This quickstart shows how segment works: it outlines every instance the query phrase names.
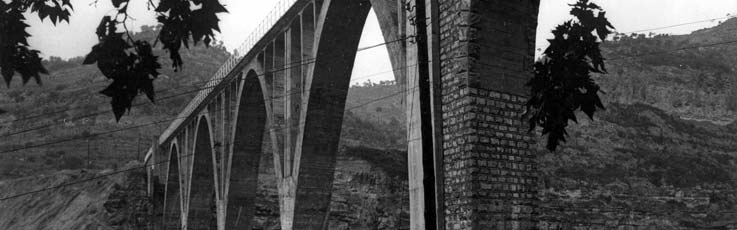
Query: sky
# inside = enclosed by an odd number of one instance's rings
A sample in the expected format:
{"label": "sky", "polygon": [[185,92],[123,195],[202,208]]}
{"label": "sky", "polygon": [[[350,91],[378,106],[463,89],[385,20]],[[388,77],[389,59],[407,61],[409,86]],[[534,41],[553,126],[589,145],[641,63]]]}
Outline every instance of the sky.
{"label": "sky", "polygon": [[[737,14],[737,0],[591,0],[607,11],[607,16],[618,32],[627,33],[644,30],[639,33],[646,33],[655,28],[718,18],[712,21],[652,31],[656,33],[685,34],[695,30],[716,25],[727,16]],[[97,41],[95,30],[103,16],[115,14],[113,8],[109,0],[71,0],[74,8],[69,25],[65,22],[53,26],[48,19],[42,23],[35,15],[26,15],[31,26],[28,31],[32,36],[29,40],[30,46],[41,51],[44,57],[55,56],[66,58],[86,55]],[[230,12],[219,15],[221,20],[220,25],[222,32],[216,36],[230,50],[239,46],[242,42],[276,4],[278,0],[220,0]],[[386,48],[380,47],[358,52],[352,78],[361,81],[370,79],[374,82],[394,79]],[[545,47],[553,27],[571,18],[569,5],[577,0],[541,0],[536,42],[538,53]],[[130,20],[129,28],[138,28],[143,25],[154,25],[155,21],[153,12],[148,10],[147,0],[132,0],[128,11],[134,20]],[[365,25],[359,48],[384,43],[376,16],[372,10]]]}

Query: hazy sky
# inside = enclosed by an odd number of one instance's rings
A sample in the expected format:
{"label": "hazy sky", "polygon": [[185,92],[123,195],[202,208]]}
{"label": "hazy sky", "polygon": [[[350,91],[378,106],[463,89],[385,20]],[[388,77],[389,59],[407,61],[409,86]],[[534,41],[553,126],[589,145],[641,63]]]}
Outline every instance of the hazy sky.
{"label": "hazy sky", "polygon": [[[722,17],[737,13],[737,0],[592,0],[607,10],[607,16],[619,32],[629,32]],[[109,0],[99,0],[94,4],[95,0],[72,0],[75,9],[68,25],[64,23],[54,26],[47,20],[42,23],[36,15],[28,16],[31,27],[29,31],[32,35],[29,42],[33,48],[41,50],[44,57],[55,56],[66,58],[85,55],[97,41],[94,31],[101,18],[114,12]],[[220,0],[231,13],[220,15],[222,34],[217,35],[229,50],[237,47],[244,40],[276,3],[276,0]],[[546,46],[550,31],[554,26],[570,18],[568,5],[576,0],[542,0],[540,7],[537,47],[542,48]],[[360,78],[367,75],[391,70],[387,53],[385,48],[375,48],[358,53],[353,78]],[[147,10],[146,0],[131,0],[130,13],[133,19],[129,28],[133,28],[155,23],[154,14]],[[367,46],[384,42],[375,16],[372,11],[366,24],[360,46]],[[654,31],[652,32],[679,34],[687,33],[697,29],[716,25],[719,20]],[[391,72],[370,78],[375,81],[393,79]]]}

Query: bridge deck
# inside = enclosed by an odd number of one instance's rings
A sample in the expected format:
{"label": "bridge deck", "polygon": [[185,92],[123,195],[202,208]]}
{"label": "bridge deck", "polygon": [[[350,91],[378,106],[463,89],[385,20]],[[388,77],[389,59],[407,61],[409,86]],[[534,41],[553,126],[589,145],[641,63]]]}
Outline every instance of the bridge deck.
{"label": "bridge deck", "polygon": [[262,47],[273,37],[280,32],[279,28],[283,28],[287,24],[301,11],[299,10],[311,1],[308,0],[280,0],[272,10],[251,33],[241,46],[239,46],[204,85],[197,94],[177,116],[159,138],[158,143],[163,144],[170,140],[173,134],[187,121],[193,118],[193,114],[202,109],[204,102],[212,95],[216,95],[224,84],[221,83],[230,81],[235,76],[239,69],[238,67],[249,61],[253,58],[261,51],[260,47]]}

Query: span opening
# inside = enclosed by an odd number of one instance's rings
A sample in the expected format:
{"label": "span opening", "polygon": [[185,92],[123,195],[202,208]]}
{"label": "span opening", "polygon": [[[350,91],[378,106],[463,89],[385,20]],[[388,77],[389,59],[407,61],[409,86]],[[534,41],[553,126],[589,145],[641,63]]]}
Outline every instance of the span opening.
{"label": "span opening", "polygon": [[[227,199],[228,204],[226,214],[226,229],[251,229],[256,208],[255,203],[257,194],[262,151],[266,119],[266,109],[262,90],[256,72],[251,69],[245,77],[240,96],[233,140],[233,152],[229,188]],[[266,182],[273,184],[273,180]]]}
{"label": "span opening", "polygon": [[[371,66],[368,73],[355,74],[354,81],[360,78],[371,79],[370,75],[394,78],[393,73],[402,73],[403,53],[399,32],[398,12],[396,3],[381,1],[359,0],[355,1],[325,1],[316,27],[319,34],[318,39],[315,43],[315,60],[312,74],[308,78],[309,90],[309,100],[304,109],[304,133],[301,140],[300,151],[295,151],[295,166],[299,168],[295,197],[294,216],[282,216],[282,225],[289,224],[295,229],[329,229],[340,228],[340,225],[356,226],[356,223],[337,223],[338,215],[350,214],[368,225],[379,223],[372,217],[360,217],[364,207],[351,207],[341,210],[331,211],[331,199],[340,201],[343,197],[338,195],[334,197],[336,182],[341,182],[341,174],[336,181],[336,161],[343,150],[340,141],[342,127],[346,113],[351,113],[356,109],[382,99],[372,98],[347,106],[346,99],[351,83],[351,75],[355,72],[365,72],[354,68],[358,53],[375,49],[384,49],[382,63],[389,63],[383,73],[377,73],[377,67],[369,61],[366,65]],[[373,19],[376,39],[386,44],[362,50],[359,44],[365,29],[367,19]],[[397,102],[395,107],[401,112],[401,98],[405,94],[396,91],[396,87],[394,92],[384,93],[381,97],[393,96]],[[382,197],[382,202],[402,204],[401,197],[396,201]],[[399,133],[400,145],[406,145],[406,141],[400,141],[406,135],[394,127]],[[395,125],[401,125],[402,115],[396,117]],[[366,132],[367,126],[354,129],[358,132]],[[398,154],[397,162],[406,161],[404,156]],[[386,215],[402,216],[402,214],[386,211]],[[391,225],[400,227],[401,217]],[[396,84],[395,81],[385,81],[385,84]],[[400,168],[406,174],[406,166]],[[374,211],[378,206],[375,199]],[[370,14],[372,7],[376,13]]]}
{"label": "span opening", "polygon": [[164,213],[163,222],[164,229],[170,230],[181,229],[181,205],[180,190],[179,167],[179,156],[180,154],[176,145],[172,145],[169,155],[169,166],[167,174],[167,179],[165,193]]}
{"label": "span opening", "polygon": [[[340,139],[340,147],[337,155],[328,223],[328,229],[344,229],[348,228],[371,229],[389,228],[394,229],[409,229],[409,198],[407,181],[408,177],[407,169],[405,113],[403,88],[396,80],[395,72],[406,71],[400,67],[392,67],[391,47],[384,45],[363,50],[356,55],[351,76],[351,85],[347,94]],[[390,29],[383,30],[375,5],[368,15],[358,47],[372,47],[373,45],[391,42],[383,32]],[[355,202],[343,202],[347,200]]]}
{"label": "span opening", "polygon": [[201,117],[199,122],[196,133],[194,145],[194,160],[193,165],[190,191],[189,208],[187,216],[187,229],[197,230],[216,229],[215,185],[215,181],[213,165],[213,158],[212,143],[208,121],[205,117]]}

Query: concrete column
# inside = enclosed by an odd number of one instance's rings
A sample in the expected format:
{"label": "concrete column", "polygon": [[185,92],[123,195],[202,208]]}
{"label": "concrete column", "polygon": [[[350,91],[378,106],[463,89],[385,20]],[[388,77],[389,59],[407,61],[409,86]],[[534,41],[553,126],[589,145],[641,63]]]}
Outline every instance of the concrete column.
{"label": "concrete column", "polygon": [[216,213],[216,222],[218,227],[224,229],[224,222],[225,212],[223,192],[224,192],[224,184],[222,180],[222,172],[224,171],[225,161],[224,155],[225,151],[224,147],[225,139],[224,135],[225,125],[225,96],[224,98],[225,91],[220,91],[209,103],[207,107],[209,116],[212,120],[211,126],[212,128],[212,149],[214,177],[215,199],[214,201]]}
{"label": "concrete column", "polygon": [[301,91],[302,89],[301,99],[305,98],[305,92],[310,89],[306,89],[306,80],[314,66],[315,65],[310,62],[314,62],[315,31],[315,6],[312,2],[305,7],[305,8],[301,16],[301,40],[302,56],[301,58],[303,63],[311,63],[309,64],[304,64],[301,79]]}
{"label": "concrete column", "polygon": [[182,146],[182,151],[179,158],[179,172],[181,199],[181,225],[183,229],[187,229],[187,222],[189,213],[191,188],[192,176],[194,157],[194,140],[196,136],[197,119],[191,119],[195,121],[189,121],[183,134],[181,146]]}
{"label": "concrete column", "polygon": [[406,34],[413,37],[406,41],[406,81],[404,87],[406,99],[407,132],[408,144],[407,150],[408,154],[408,176],[410,207],[410,229],[417,230],[436,229],[436,211],[435,170],[434,166],[435,152],[433,145],[432,115],[430,81],[430,59],[428,50],[435,47],[430,47],[427,24],[428,24],[425,0],[416,0],[406,2],[410,5],[405,5]]}
{"label": "concrete column", "polygon": [[286,86],[288,89],[286,93],[286,117],[285,115],[287,131],[286,134],[286,146],[285,151],[287,151],[285,165],[292,165],[293,161],[294,153],[299,126],[300,112],[302,101],[302,71],[304,66],[302,62],[302,44],[301,17],[292,22],[287,34],[287,60],[288,66],[286,82]]}
{"label": "concrete column", "polygon": [[266,104],[267,118],[268,127],[271,143],[274,167],[276,178],[283,178],[283,170],[281,164],[283,152],[283,141],[281,135],[279,135],[280,128],[279,123],[275,114],[275,105],[274,98],[279,94],[274,91],[274,60],[274,44],[270,42],[264,50],[262,55],[259,56],[259,60],[263,63],[264,69],[264,73],[259,76],[259,81],[262,86],[262,88],[264,95],[264,100]]}
{"label": "concrete column", "polygon": [[242,72],[230,82],[228,84],[225,95],[225,109],[226,107],[224,126],[224,151],[223,156],[224,162],[223,166],[222,179],[221,183],[223,184],[222,199],[221,203],[222,210],[219,210],[218,228],[222,230],[227,229],[227,223],[230,195],[233,153],[233,136],[235,133],[235,125],[238,106],[239,87],[243,81],[243,74]]}

